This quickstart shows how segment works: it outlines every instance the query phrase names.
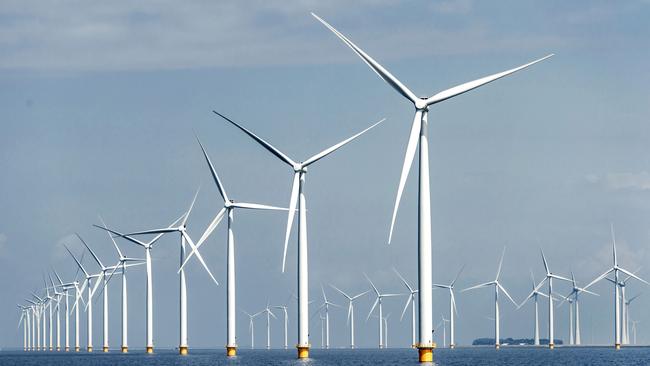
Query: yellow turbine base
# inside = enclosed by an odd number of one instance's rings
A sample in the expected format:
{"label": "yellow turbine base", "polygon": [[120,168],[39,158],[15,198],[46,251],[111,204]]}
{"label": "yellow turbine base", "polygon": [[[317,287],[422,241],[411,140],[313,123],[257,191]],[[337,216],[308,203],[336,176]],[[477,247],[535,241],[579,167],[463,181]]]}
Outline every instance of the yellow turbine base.
{"label": "yellow turbine base", "polygon": [[105,346],[103,346],[102,351],[105,352],[109,352],[109,347]]}
{"label": "yellow turbine base", "polygon": [[423,363],[427,362],[428,363],[433,362],[433,350],[436,346],[429,346],[427,347],[419,345],[418,348],[419,358],[419,362]]}
{"label": "yellow turbine base", "polygon": [[153,354],[153,347],[151,346],[147,346],[146,349],[146,353],[149,354]]}
{"label": "yellow turbine base", "polygon": [[61,348],[60,350],[60,347],[56,347],[56,351],[59,352],[60,352]]}
{"label": "yellow turbine base", "polygon": [[621,346],[621,345],[620,343],[616,343],[615,346],[615,348],[616,350],[620,350]]}
{"label": "yellow turbine base", "polygon": [[456,348],[455,347],[455,344],[450,344],[449,348],[452,349]]}
{"label": "yellow turbine base", "polygon": [[495,349],[498,349],[496,350],[500,349],[500,344],[495,344]]}
{"label": "yellow turbine base", "polygon": [[53,347],[50,346],[49,349],[49,351],[53,351]]}
{"label": "yellow turbine base", "polygon": [[553,343],[549,343],[549,349],[554,349],[554,344]]}
{"label": "yellow turbine base", "polygon": [[121,346],[121,352],[124,353],[128,353],[128,346]]}
{"label": "yellow turbine base", "polygon": [[227,346],[226,348],[228,357],[232,357],[236,356],[236,352],[237,348],[236,346]]}
{"label": "yellow turbine base", "polygon": [[87,352],[93,352],[93,347],[92,346],[88,346],[87,348]]}
{"label": "yellow turbine base", "polygon": [[80,347],[75,347],[75,352],[80,352]]}
{"label": "yellow turbine base", "polygon": [[184,355],[188,355],[188,347],[186,346],[179,346],[179,355],[186,356]]}
{"label": "yellow turbine base", "polygon": [[65,347],[65,352],[69,352],[70,348],[69,347]]}
{"label": "yellow turbine base", "polygon": [[309,357],[309,346],[298,346],[300,345],[296,346],[298,354],[298,358],[301,359],[305,359]]}

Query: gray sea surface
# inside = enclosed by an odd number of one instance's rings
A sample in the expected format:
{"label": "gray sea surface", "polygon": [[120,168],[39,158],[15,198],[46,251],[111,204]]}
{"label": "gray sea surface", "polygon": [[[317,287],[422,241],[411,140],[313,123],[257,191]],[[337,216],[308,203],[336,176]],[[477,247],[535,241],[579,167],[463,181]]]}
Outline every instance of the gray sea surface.
{"label": "gray sea surface", "polygon": [[[254,350],[240,349],[238,357],[226,359],[224,350],[191,350],[190,355],[182,357],[172,350],[158,350],[152,355],[146,355],[140,350],[133,349],[129,354],[122,354],[117,351],[107,353],[97,352],[91,354],[85,353],[0,351],[0,366],[22,365],[29,366],[68,365],[72,366],[137,365],[158,365],[162,366],[175,365],[200,366],[229,365],[324,365],[417,365],[417,351],[410,349],[355,349],[332,349],[328,350],[312,349],[310,353],[311,359],[300,361],[295,359],[296,350]],[[497,351],[490,347],[463,347],[452,350],[448,349],[436,349],[434,355],[436,365],[618,365],[650,365],[650,347],[630,347],[617,351],[609,347],[559,347],[554,350],[530,347],[505,347]]]}

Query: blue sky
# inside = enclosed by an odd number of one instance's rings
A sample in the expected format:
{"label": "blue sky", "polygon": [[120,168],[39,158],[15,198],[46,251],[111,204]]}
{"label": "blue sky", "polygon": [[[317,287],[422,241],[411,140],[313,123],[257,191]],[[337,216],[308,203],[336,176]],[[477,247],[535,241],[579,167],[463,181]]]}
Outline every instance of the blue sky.
{"label": "blue sky", "polygon": [[[464,287],[493,278],[502,246],[507,245],[503,282],[517,301],[528,295],[530,267],[539,280],[543,269],[538,250],[543,247],[554,271],[567,275],[571,269],[583,284],[607,268],[611,257],[609,222],[616,224],[621,264],[633,271],[648,261],[650,202],[648,66],[649,2],[418,1],[304,2],[164,2],[114,3],[9,1],[0,8],[0,107],[3,113],[0,141],[0,206],[1,325],[0,346],[19,345],[21,333],[12,331],[18,318],[14,304],[42,286],[42,272],[53,266],[66,278],[74,275],[73,262],[64,254],[63,242],[81,250],[72,233],[81,233],[107,262],[117,260],[106,235],[91,227],[101,213],[109,225],[125,231],[147,229],[166,224],[185,210],[199,184],[203,187],[188,226],[191,236],[198,236],[222,204],[192,134],[196,131],[206,146],[231,196],[235,199],[277,205],[288,205],[291,170],[210,112],[214,108],[247,126],[296,159],[304,159],[386,116],[388,121],[310,169],[307,180],[311,294],[316,300],[320,283],[331,283],[354,292],[366,290],[364,271],[383,289],[397,292],[402,286],[390,268],[395,265],[410,281],[416,280],[416,179],[412,171],[398,216],[394,244],[385,245],[413,107],[368,69],[347,47],[308,14],[314,10],[367,51],[418,94],[425,95],[553,53],[557,56],[522,72],[436,106],[429,114],[435,281],[448,282],[462,264],[467,265],[458,285]],[[241,212],[236,219],[239,308],[258,311],[268,302],[285,303],[295,287],[295,241],[290,242],[287,274],[280,271],[285,219],[283,214]],[[225,342],[225,287],[214,287],[200,267],[190,268],[190,347],[221,347]],[[176,346],[177,238],[169,236],[154,252],[156,345]],[[460,344],[492,334],[490,291],[460,294],[457,337]],[[611,342],[611,296],[607,286],[598,284],[599,297],[583,299],[583,339]],[[131,344],[135,348],[144,344],[144,272],[131,275]],[[504,305],[503,336],[532,336],[532,311]],[[225,232],[221,226],[202,251],[219,280],[225,280]],[[360,346],[375,346],[376,323],[363,323],[372,301],[369,297],[356,306]],[[409,343],[409,322],[397,323],[403,300],[386,302],[391,313],[391,344]],[[111,345],[119,344],[118,282],[111,289]],[[345,312],[333,313],[333,345],[346,345]],[[567,339],[567,307],[558,309],[557,333]],[[434,318],[447,311],[446,293],[435,293]],[[643,321],[648,299],[640,297],[631,316]],[[248,345],[247,320],[239,317],[239,344]],[[295,308],[290,309],[290,341],[295,338]],[[312,322],[313,344],[319,344],[319,324]],[[275,346],[280,344],[280,322],[274,323]],[[141,255],[139,248],[120,243],[131,255]],[[636,283],[628,293],[648,291]],[[640,326],[639,341],[650,341]]]}

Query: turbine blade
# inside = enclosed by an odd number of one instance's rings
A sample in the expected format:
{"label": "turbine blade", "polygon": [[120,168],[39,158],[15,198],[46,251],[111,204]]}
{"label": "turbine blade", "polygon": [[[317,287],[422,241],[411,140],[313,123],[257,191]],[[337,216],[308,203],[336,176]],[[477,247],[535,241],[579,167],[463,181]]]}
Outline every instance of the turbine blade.
{"label": "turbine blade", "polygon": [[297,165],[293,160],[267,142],[256,135],[242,126],[236,123],[232,120],[216,111],[213,112],[232,124],[248,135],[256,141],[261,145],[267,150],[284,162],[293,167]]}
{"label": "turbine blade", "polygon": [[406,311],[407,310],[410,303],[412,299],[412,296],[408,296],[408,298],[406,302],[400,317],[400,321],[402,321]]}
{"label": "turbine blade", "polygon": [[212,177],[214,181],[217,186],[218,190],[225,202],[229,200],[224,187],[220,180],[218,175],[205,149],[197,135],[195,135],[196,139],[202,150],[205,159],[208,165],[211,172]]}
{"label": "turbine blade", "polygon": [[549,55],[515,68],[491,75],[450,88],[436,94],[426,99],[427,106],[443,101],[472,90],[489,83],[519,71],[553,56],[555,54],[549,54]]}
{"label": "turbine blade", "polygon": [[347,316],[346,325],[349,325],[352,311],[352,302],[350,301],[349,303]]}
{"label": "turbine blade", "polygon": [[134,232],[126,234],[124,235],[127,236],[135,236],[151,234],[160,234],[169,233],[173,232],[178,231],[178,228],[173,228],[169,227],[171,228],[166,228],[149,230]]}
{"label": "turbine blade", "polygon": [[406,150],[396,198],[392,217],[388,243],[391,243],[396,217],[404,187],[409,174],[418,144],[419,135],[420,135],[422,115],[422,111],[417,110],[413,121]]}
{"label": "turbine blade", "polygon": [[499,283],[497,283],[497,285],[504,293],[516,307],[518,305],[515,300],[514,300],[503,286]]}
{"label": "turbine blade", "polygon": [[236,207],[246,209],[270,210],[285,211],[289,210],[286,208],[279,207],[260,204],[253,203],[249,203],[237,202],[238,203],[233,203],[233,206]]}
{"label": "turbine blade", "polygon": [[75,261],[76,262],[78,266],[87,277],[89,276],[88,272],[86,272],[86,271],[82,265],[77,259],[67,246],[67,245],[63,244],[65,248]]}
{"label": "turbine blade", "polygon": [[393,269],[393,270],[401,280],[402,282],[407,288],[410,292],[413,292],[413,290],[411,287],[403,277],[397,270],[394,266]]}
{"label": "turbine blade", "polygon": [[352,141],[374,127],[381,123],[385,121],[385,118],[384,118],[370,126],[354,135],[334,145],[311,157],[302,163],[303,167],[306,167],[328,155],[332,153],[338,149]]}
{"label": "turbine blade", "polygon": [[373,304],[373,305],[370,310],[366,319],[366,321],[369,319],[372,313],[377,305],[379,301],[379,297],[377,297],[377,298]]}
{"label": "turbine blade", "polygon": [[504,257],[506,248],[504,246],[501,257],[498,268],[496,278],[497,281],[499,279],[502,267]]}
{"label": "turbine blade", "polygon": [[[224,216],[227,209],[224,206],[218,213],[213,220],[208,226],[196,245],[197,251],[205,241],[211,234],[216,228]],[[189,262],[189,259],[196,253],[193,247],[189,254],[186,256],[177,273],[184,269],[185,265]]]}
{"label": "turbine blade", "polygon": [[461,292],[465,292],[471,290],[480,288],[489,286],[494,284],[496,282],[492,281],[490,282],[488,282],[480,284],[461,290]]}
{"label": "turbine blade", "polygon": [[464,269],[465,268],[465,264],[463,264],[463,265],[458,272],[456,276],[450,285],[450,287],[454,288],[453,287],[458,279],[460,275]]}
{"label": "turbine blade", "polygon": [[604,278],[615,269],[611,268],[595,279],[586,286],[585,285],[584,289],[587,289]]}
{"label": "turbine blade", "polygon": [[282,271],[284,274],[286,266],[286,258],[289,240],[294,217],[297,203],[298,199],[300,181],[300,172],[295,172],[293,181],[288,214],[287,227],[285,236],[285,240],[283,252]]}
{"label": "turbine blade", "polygon": [[136,239],[131,237],[126,234],[123,234],[119,232],[112,230],[108,228],[93,224],[94,227],[105,230],[110,233],[123,238],[135,244],[139,245],[143,247],[147,247],[147,244],[144,243]]}
{"label": "turbine blade", "polygon": [[616,247],[615,232],[613,223],[610,223],[610,228],[612,240],[613,248],[613,254],[614,266],[617,266],[617,254]]}
{"label": "turbine blade", "polygon": [[109,230],[108,232],[107,226],[103,218],[99,214],[99,218],[104,228],[107,232],[108,237],[110,238],[113,244],[117,251],[120,258],[124,258],[123,254],[120,249],[110,232]]}
{"label": "turbine blade", "polygon": [[335,286],[331,284],[329,285],[348,299],[348,300],[352,300],[352,298],[344,292]]}
{"label": "turbine blade", "polygon": [[542,257],[545,270],[547,275],[551,274],[550,273],[549,267],[543,251],[541,248],[540,251]]}
{"label": "turbine blade", "polygon": [[185,231],[181,231],[182,236],[184,237],[186,241],[190,246],[198,259],[213,281],[214,281],[216,285],[220,285],[216,279],[211,272],[208,267],[193,241]]}
{"label": "turbine blade", "polygon": [[450,293],[451,301],[453,306],[454,312],[458,318],[458,313],[456,305],[455,297],[453,289],[450,288]]}
{"label": "turbine blade", "polygon": [[373,289],[377,296],[380,296],[380,294],[378,290],[375,286],[373,282],[370,279],[365,273],[363,273],[365,277],[371,285]]}
{"label": "turbine blade", "polygon": [[85,241],[78,233],[74,233],[89,251],[90,252],[92,256],[102,269],[104,268],[104,266],[98,257]]}
{"label": "turbine blade", "polygon": [[324,25],[338,37],[356,53],[373,71],[396,90],[396,91],[409,100],[414,103],[418,99],[412,91],[411,91],[387,70],[371,57],[328,23],[313,13],[311,13],[314,17]]}
{"label": "turbine blade", "polygon": [[200,185],[196,192],[190,206],[188,210],[184,216],[181,223],[181,226],[185,226],[186,223],[193,208],[196,201],[198,195],[200,191]]}
{"label": "turbine blade", "polygon": [[650,285],[650,283],[646,281],[625,269],[619,267],[618,269],[622,272],[633,278],[637,279],[637,280],[642,282],[648,285]]}

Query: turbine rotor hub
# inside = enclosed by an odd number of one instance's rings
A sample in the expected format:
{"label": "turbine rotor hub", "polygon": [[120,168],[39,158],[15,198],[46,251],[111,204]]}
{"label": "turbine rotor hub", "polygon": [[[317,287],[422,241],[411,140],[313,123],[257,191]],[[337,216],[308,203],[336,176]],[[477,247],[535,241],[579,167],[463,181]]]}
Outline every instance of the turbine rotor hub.
{"label": "turbine rotor hub", "polygon": [[417,110],[427,110],[428,108],[428,106],[426,102],[426,98],[420,98],[415,101],[415,106]]}

